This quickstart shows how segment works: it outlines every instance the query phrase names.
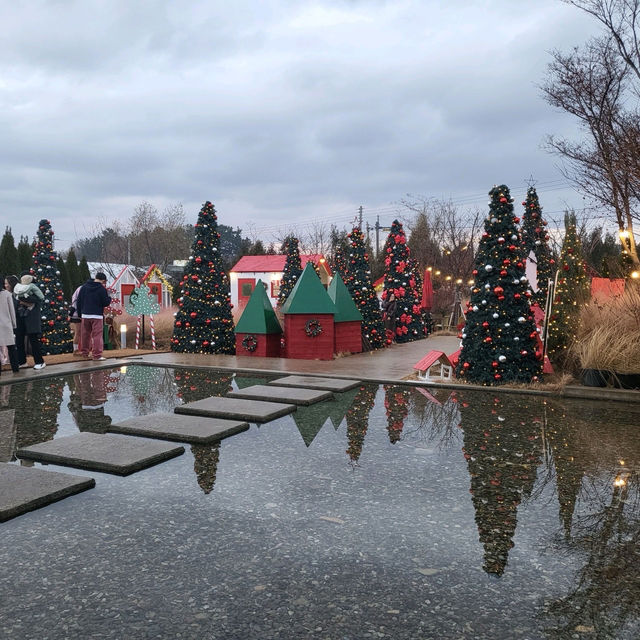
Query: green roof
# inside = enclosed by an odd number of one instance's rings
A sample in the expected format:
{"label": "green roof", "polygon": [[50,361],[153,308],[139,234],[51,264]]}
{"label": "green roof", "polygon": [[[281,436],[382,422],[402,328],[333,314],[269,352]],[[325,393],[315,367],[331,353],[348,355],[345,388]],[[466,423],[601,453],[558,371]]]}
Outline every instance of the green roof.
{"label": "green roof", "polygon": [[317,275],[311,263],[308,262],[290,294],[282,308],[283,314],[336,314],[336,308]]}
{"label": "green roof", "polygon": [[336,272],[328,288],[328,295],[334,303],[336,308],[336,312],[334,318],[334,322],[358,321],[362,321],[362,316],[355,303],[352,297],[338,272]]}
{"label": "green roof", "polygon": [[278,334],[282,333],[282,329],[267,295],[264,285],[261,280],[258,280],[241,317],[237,323],[235,329],[236,333],[273,334]]}

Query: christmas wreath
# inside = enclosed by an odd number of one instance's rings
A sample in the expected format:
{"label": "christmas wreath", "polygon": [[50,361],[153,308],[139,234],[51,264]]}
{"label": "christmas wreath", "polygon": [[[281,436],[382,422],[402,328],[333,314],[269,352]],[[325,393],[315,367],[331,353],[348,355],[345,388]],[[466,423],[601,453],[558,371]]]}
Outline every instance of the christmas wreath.
{"label": "christmas wreath", "polygon": [[255,351],[258,345],[256,337],[252,334],[248,334],[243,338],[242,343],[243,348],[249,352]]}
{"label": "christmas wreath", "polygon": [[316,319],[311,319],[306,322],[305,327],[305,332],[307,336],[311,337],[315,337],[322,333],[322,328],[319,321]]}

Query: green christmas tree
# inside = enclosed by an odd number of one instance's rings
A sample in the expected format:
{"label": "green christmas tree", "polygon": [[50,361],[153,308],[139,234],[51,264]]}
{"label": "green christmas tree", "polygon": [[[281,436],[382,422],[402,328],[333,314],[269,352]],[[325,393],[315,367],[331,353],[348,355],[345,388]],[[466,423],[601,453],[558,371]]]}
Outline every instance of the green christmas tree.
{"label": "green christmas tree", "polygon": [[359,389],[351,407],[346,415],[348,447],[346,451],[352,463],[357,464],[362,452],[365,437],[367,432],[369,421],[369,415],[375,403],[375,398],[377,389],[377,385],[369,384],[363,384]]}
{"label": "green christmas tree", "polygon": [[425,337],[425,327],[422,317],[419,303],[416,299],[415,289],[416,283],[411,272],[409,260],[410,252],[406,242],[406,237],[402,225],[398,220],[394,220],[384,248],[385,260],[384,286],[382,296],[385,301],[392,291],[397,301],[396,320],[396,341],[400,343],[421,339]]}
{"label": "green christmas tree", "polygon": [[0,243],[0,274],[9,275],[14,275],[20,272],[17,249],[15,243],[10,227],[7,227]]}
{"label": "green christmas tree", "polygon": [[60,275],[60,280],[62,284],[64,299],[70,303],[73,290],[71,290],[71,285],[64,260],[59,256],[56,263],[56,268]]}
{"label": "green christmas tree", "polygon": [[87,280],[82,280],[80,275],[78,262],[73,247],[68,252],[65,264],[72,294],[78,286],[82,285]]}
{"label": "green christmas tree", "polygon": [[69,322],[68,304],[65,299],[61,279],[61,275],[57,268],[57,253],[53,248],[53,231],[49,221],[42,219],[39,224],[36,247],[33,256],[34,268],[36,275],[36,283],[45,295],[41,310],[42,326],[42,350],[44,355],[52,355],[73,352],[73,342]]}
{"label": "green christmas tree", "polygon": [[157,297],[151,295],[149,286],[142,284],[132,290],[126,308],[127,313],[133,316],[148,315],[156,315],[160,310],[160,306],[157,301]]}
{"label": "green christmas tree", "polygon": [[285,239],[284,246],[286,257],[277,305],[282,306],[286,301],[302,273],[302,269],[300,256],[298,239],[292,236]]}
{"label": "green christmas tree", "polygon": [[525,210],[523,215],[521,229],[524,257],[528,258],[532,253],[536,264],[538,292],[533,293],[532,300],[538,303],[544,309],[546,302],[548,287],[548,282],[554,275],[554,261],[551,255],[548,243],[549,237],[546,229],[547,223],[542,217],[542,212],[537,193],[534,187],[530,187],[527,192],[527,197],[523,204]]}
{"label": "green christmas tree", "polygon": [[190,257],[181,282],[181,294],[178,300],[179,309],[176,313],[172,341],[172,351],[186,353],[235,354],[235,338],[230,295],[229,280],[223,266],[220,251],[220,236],[215,209],[212,202],[206,201],[200,211],[195,226],[195,236]]}
{"label": "green christmas tree", "polygon": [[577,234],[575,213],[565,213],[565,235],[559,259],[557,284],[554,297],[552,311],[550,316],[548,334],[548,352],[552,361],[563,362],[566,358],[567,352],[577,328],[581,309],[588,299],[589,295],[589,286],[580,244]]}
{"label": "green christmas tree", "polygon": [[342,246],[338,246],[335,251],[333,261],[333,267],[336,272],[340,273],[342,278],[346,281],[347,275],[347,261],[344,248]]}
{"label": "green christmas tree", "polygon": [[374,350],[385,346],[385,331],[378,299],[372,282],[369,258],[365,245],[364,236],[358,227],[354,227],[348,238],[350,243],[348,256],[345,256],[346,273],[342,275],[349,292],[362,316],[362,327],[363,349],[368,350]]}
{"label": "green christmas tree", "polygon": [[17,248],[19,267],[15,274],[17,274],[23,271],[30,270],[33,266],[33,256],[35,245],[29,241],[28,236],[21,236]]}
{"label": "green christmas tree", "polygon": [[490,191],[490,210],[479,245],[473,271],[474,281],[462,336],[462,346],[456,375],[468,381],[485,385],[493,385],[508,382],[529,382],[539,380],[541,375],[542,353],[537,348],[537,331],[529,301],[531,294],[525,274],[525,261],[522,251],[521,239],[516,224],[509,190],[504,184]]}
{"label": "green christmas tree", "polygon": [[87,261],[85,256],[82,257],[78,264],[78,269],[77,271],[78,275],[79,285],[83,284],[92,277],[91,276]]}

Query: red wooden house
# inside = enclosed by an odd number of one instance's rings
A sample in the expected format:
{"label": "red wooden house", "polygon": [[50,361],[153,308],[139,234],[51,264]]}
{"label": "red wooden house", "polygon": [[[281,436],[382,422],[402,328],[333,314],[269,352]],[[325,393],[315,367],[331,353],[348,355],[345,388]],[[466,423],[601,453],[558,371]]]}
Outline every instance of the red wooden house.
{"label": "red wooden house", "polygon": [[334,316],[334,353],[360,353],[362,349],[362,316],[339,273],[336,273],[329,286],[328,293],[336,308],[336,312]]}
{"label": "red wooden house", "polygon": [[236,355],[243,355],[269,357],[279,357],[281,349],[281,337],[282,329],[267,295],[264,284],[259,279],[241,317],[235,327],[236,347]]}

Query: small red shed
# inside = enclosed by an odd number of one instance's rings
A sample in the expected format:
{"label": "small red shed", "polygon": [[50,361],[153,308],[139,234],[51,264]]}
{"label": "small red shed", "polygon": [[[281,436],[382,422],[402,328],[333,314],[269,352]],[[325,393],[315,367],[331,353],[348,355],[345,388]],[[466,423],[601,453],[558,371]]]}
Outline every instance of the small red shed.
{"label": "small red shed", "polygon": [[282,309],[285,320],[285,342],[284,357],[289,358],[332,360],[334,351],[334,317],[336,310],[335,306],[310,263],[307,264]]}
{"label": "small red shed", "polygon": [[360,353],[362,349],[362,316],[342,279],[337,271],[328,288],[328,294],[337,309],[334,318],[334,353]]}
{"label": "small red shed", "polygon": [[267,357],[279,357],[281,349],[281,337],[282,329],[267,295],[265,285],[259,279],[235,328],[236,346],[236,355],[243,355]]}

